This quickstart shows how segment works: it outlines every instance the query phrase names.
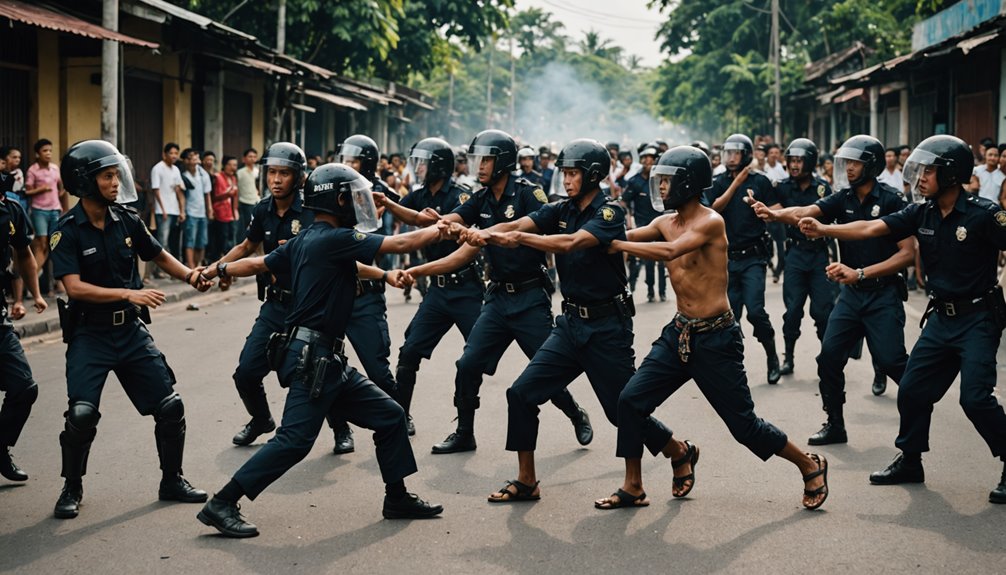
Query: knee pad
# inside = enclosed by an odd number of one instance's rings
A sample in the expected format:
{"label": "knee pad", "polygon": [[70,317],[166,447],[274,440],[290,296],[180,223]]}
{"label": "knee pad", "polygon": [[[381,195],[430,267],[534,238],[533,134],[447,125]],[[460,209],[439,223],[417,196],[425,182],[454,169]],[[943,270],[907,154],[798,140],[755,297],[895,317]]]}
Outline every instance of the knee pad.
{"label": "knee pad", "polygon": [[180,397],[177,393],[173,393],[162,400],[156,409],[154,414],[155,420],[171,423],[179,423],[184,421],[184,406]]}
{"label": "knee pad", "polygon": [[67,425],[75,431],[85,434],[90,431],[95,429],[100,418],[100,414],[96,406],[88,402],[79,401],[72,404],[67,411],[65,415]]}
{"label": "knee pad", "polygon": [[[463,410],[468,409],[474,410],[480,408],[480,400],[479,396],[475,396],[467,397],[454,395],[454,406],[459,409]],[[508,394],[509,396],[509,389]]]}
{"label": "knee pad", "polygon": [[5,398],[5,403],[24,405],[32,405],[37,400],[38,394],[38,388],[34,381],[31,385],[15,393],[8,393]]}

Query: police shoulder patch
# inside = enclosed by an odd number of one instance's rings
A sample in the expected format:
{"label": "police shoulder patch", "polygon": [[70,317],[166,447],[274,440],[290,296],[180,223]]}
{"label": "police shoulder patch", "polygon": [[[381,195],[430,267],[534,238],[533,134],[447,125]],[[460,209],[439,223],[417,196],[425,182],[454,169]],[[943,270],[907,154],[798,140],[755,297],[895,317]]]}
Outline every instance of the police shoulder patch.
{"label": "police shoulder patch", "polygon": [[61,240],[62,234],[60,231],[56,231],[50,236],[49,241],[50,247],[50,251],[54,251]]}
{"label": "police shoulder patch", "polygon": [[540,186],[534,189],[533,194],[536,199],[542,203],[548,203],[548,197]]}
{"label": "police shoulder patch", "polygon": [[471,197],[470,193],[466,192],[461,192],[458,197],[459,204],[463,204],[467,202],[470,198]]}
{"label": "police shoulder patch", "polygon": [[13,221],[9,221],[9,234],[10,236],[14,236],[16,232],[16,230]]}
{"label": "police shoulder patch", "polygon": [[825,196],[826,188],[824,184],[819,184],[817,189],[817,193],[819,197],[819,198],[823,198]]}
{"label": "police shoulder patch", "polygon": [[605,221],[609,222],[613,220],[615,216],[615,212],[613,208],[609,207],[602,207],[601,212],[602,217]]}
{"label": "police shoulder patch", "polygon": [[994,218],[997,224],[1002,227],[1006,227],[1006,210],[999,210],[994,214]]}
{"label": "police shoulder patch", "polygon": [[366,233],[360,232],[358,231],[354,233],[354,239],[358,241],[362,241],[368,237]]}

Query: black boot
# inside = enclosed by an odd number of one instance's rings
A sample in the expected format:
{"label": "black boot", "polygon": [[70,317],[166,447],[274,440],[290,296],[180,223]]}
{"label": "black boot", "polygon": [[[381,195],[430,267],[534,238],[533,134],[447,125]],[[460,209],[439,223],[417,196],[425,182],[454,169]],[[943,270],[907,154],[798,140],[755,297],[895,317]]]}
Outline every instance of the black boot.
{"label": "black boot", "polygon": [[780,375],[792,375],[794,372],[794,366],[795,348],[796,340],[785,339],[785,346],[784,359],[780,371]]}
{"label": "black boot", "polygon": [[585,446],[589,444],[593,438],[593,430],[587,412],[581,407],[574,402],[573,409],[568,412],[564,411],[565,415],[570,418],[573,425],[577,440],[580,445]]}
{"label": "black boot", "polygon": [[903,453],[899,453],[889,466],[883,470],[872,473],[869,478],[870,483],[876,485],[890,485],[906,483],[924,483],[925,478],[921,458],[917,455],[910,457]]}
{"label": "black boot", "polygon": [[416,382],[417,368],[400,364],[397,366],[395,378],[397,383],[396,393],[394,398],[405,411],[407,416],[408,436],[415,436],[415,428],[410,410],[415,386]]}
{"label": "black boot", "polygon": [[822,429],[808,439],[808,445],[824,445],[842,443],[847,443],[848,439],[846,430],[844,426],[843,408],[840,406],[825,409],[829,414],[827,422],[823,425]]}
{"label": "black boot", "polygon": [[62,519],[76,518],[79,513],[79,506],[82,500],[83,495],[82,490],[82,483],[80,479],[73,480],[67,479],[54,509],[54,517]]}
{"label": "black boot", "polygon": [[65,483],[54,510],[55,517],[63,519],[74,518],[79,514],[79,506],[83,496],[82,491],[82,478],[86,473],[86,466],[90,448],[97,430],[81,431],[76,429],[68,422],[66,428],[60,435],[62,463],[61,476],[65,478]]}
{"label": "black boot", "polygon": [[259,393],[251,393],[246,397],[242,395],[242,402],[252,419],[233,437],[232,442],[239,446],[247,446],[254,442],[260,435],[274,431],[276,426],[271,414],[264,391]]}
{"label": "black boot", "polygon": [[1006,504],[1006,464],[1005,462],[1000,482],[996,488],[989,493],[989,502],[997,504]]}
{"label": "black boot", "polygon": [[778,356],[774,340],[768,340],[761,343],[766,351],[767,361],[767,379],[769,384],[772,385],[777,384],[781,378],[780,365]]}
{"label": "black boot", "polygon": [[333,427],[334,437],[334,442],[333,453],[338,455],[352,453],[355,451],[355,443],[352,430],[347,423],[344,421]]}
{"label": "black boot", "polygon": [[880,369],[875,369],[875,375],[872,386],[872,391],[873,395],[878,396],[882,395],[886,392],[887,384],[887,377]]}
{"label": "black boot", "polygon": [[433,446],[431,452],[435,454],[445,454],[461,452],[474,451],[477,447],[474,435],[474,421],[475,411],[478,406],[479,397],[473,398],[456,398],[455,403],[458,407],[458,424],[455,432],[450,434],[444,441]]}
{"label": "black boot", "polygon": [[247,522],[240,512],[240,507],[237,503],[224,501],[213,497],[197,515],[197,519],[204,524],[215,528],[225,536],[233,538],[245,538],[258,536],[259,532],[254,524]]}
{"label": "black boot", "polygon": [[440,514],[443,510],[442,505],[429,503],[412,493],[407,493],[403,496],[396,496],[389,494],[384,498],[383,515],[386,519],[419,519],[430,518]]}
{"label": "black boot", "polygon": [[182,475],[182,467],[186,430],[185,418],[175,419],[165,415],[157,415],[158,419],[155,425],[155,437],[162,476],[157,497],[162,501],[175,501],[187,503],[198,503],[207,501],[207,492],[194,488]]}
{"label": "black boot", "polygon": [[13,462],[10,452],[10,447],[0,445],[0,475],[11,481],[23,482],[28,480],[29,476]]}

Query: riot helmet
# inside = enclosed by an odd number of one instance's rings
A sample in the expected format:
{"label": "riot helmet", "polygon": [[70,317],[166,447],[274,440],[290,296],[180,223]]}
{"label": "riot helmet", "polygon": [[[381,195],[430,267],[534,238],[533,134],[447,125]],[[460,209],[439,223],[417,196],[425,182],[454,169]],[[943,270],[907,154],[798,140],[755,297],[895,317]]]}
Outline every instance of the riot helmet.
{"label": "riot helmet", "polygon": [[661,155],[657,163],[651,170],[649,181],[651,203],[658,212],[677,209],[692,198],[698,196],[712,186],[712,167],[708,156],[700,149],[690,146],[678,146],[668,150]]}
{"label": "riot helmet", "polygon": [[372,182],[345,164],[329,163],[314,169],[307,179],[304,189],[304,207],[319,212],[337,216],[344,227],[352,227],[363,232],[371,232],[380,227],[372,192]]}
{"label": "riot helmet", "polygon": [[789,158],[802,158],[802,167],[800,173],[801,176],[813,174],[818,162],[819,150],[814,142],[806,138],[797,138],[792,141],[786,149],[784,153],[785,162],[788,170]]}
{"label": "riot helmet", "polygon": [[75,144],[68,149],[60,164],[60,174],[64,187],[70,194],[83,198],[88,198],[109,204],[113,203],[102,194],[99,188],[99,175],[111,168],[116,168],[117,174],[109,173],[108,176],[117,175],[118,185],[114,203],[125,204],[135,202],[138,197],[132,173],[131,165],[127,158],[121,154],[115,146],[105,140],[85,140]]}
{"label": "riot helmet", "polygon": [[426,186],[432,183],[449,178],[453,174],[455,166],[455,155],[449,144],[441,138],[432,137],[421,140],[413,146],[409,154],[408,167],[415,175],[418,182]]}
{"label": "riot helmet", "polygon": [[711,149],[707,143],[700,140],[695,140],[690,146],[697,148],[702,151],[708,156],[712,155],[711,154]]}
{"label": "riot helmet", "polygon": [[[965,142],[957,137],[946,135],[936,135],[923,140],[911,153],[905,163],[903,171],[903,179],[910,187],[909,192],[913,201],[921,203],[956,185],[964,185],[969,182],[973,168],[973,154]],[[925,197],[920,187],[922,177],[929,167],[937,170],[937,182],[938,190],[927,190]]]}
{"label": "riot helmet", "polygon": [[[732,134],[724,141],[723,148],[723,162],[730,171],[740,171],[751,163],[753,156],[754,147],[752,141],[748,136],[741,134]],[[735,163],[731,166],[732,158]]]}
{"label": "riot helmet", "polygon": [[272,192],[269,182],[268,173],[270,166],[289,168],[293,173],[293,182],[290,190],[281,196],[272,194],[279,199],[288,197],[302,187],[304,175],[306,171],[306,155],[300,147],[290,142],[275,142],[266,149],[258,162],[262,167],[259,172],[260,190]]}
{"label": "riot helmet", "polygon": [[347,138],[339,147],[339,161],[350,166],[357,165],[356,171],[367,179],[373,181],[376,177],[376,172],[379,160],[379,149],[375,141],[366,135],[357,134]]}
{"label": "riot helmet", "polygon": [[[560,173],[565,169],[578,169],[582,171],[581,187],[577,194],[588,193],[599,188],[602,180],[607,177],[610,171],[610,158],[607,148],[598,141],[591,139],[576,139],[567,144],[560,152],[555,163],[556,172]],[[560,177],[559,182],[563,195],[568,195],[564,186],[564,178]]]}
{"label": "riot helmet", "polygon": [[477,178],[482,162],[490,158],[494,158],[494,165],[488,183],[495,183],[501,177],[513,171],[516,167],[517,155],[517,146],[512,137],[503,131],[491,129],[479,133],[473,140],[468,149],[468,154],[470,161],[469,169],[474,170]]}
{"label": "riot helmet", "polygon": [[[834,189],[839,190],[856,187],[877,177],[883,171],[885,164],[885,149],[879,140],[867,135],[856,135],[845,141],[835,154],[834,163]],[[850,161],[862,163],[862,171],[853,181],[848,177],[847,168]]]}

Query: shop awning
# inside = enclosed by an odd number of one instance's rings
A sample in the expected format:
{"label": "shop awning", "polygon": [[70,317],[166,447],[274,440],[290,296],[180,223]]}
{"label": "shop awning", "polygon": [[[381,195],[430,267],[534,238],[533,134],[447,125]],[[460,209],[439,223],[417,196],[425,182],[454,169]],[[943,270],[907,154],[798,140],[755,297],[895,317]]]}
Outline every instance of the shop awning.
{"label": "shop awning", "polygon": [[863,95],[865,89],[861,88],[855,88],[844,93],[834,98],[832,102],[836,104],[845,102],[853,99]]}
{"label": "shop awning", "polygon": [[226,56],[213,53],[206,53],[206,55],[214,58],[240,66],[247,67],[275,74],[288,75],[293,74],[290,70],[263,60],[241,55],[234,55]]}
{"label": "shop awning", "polygon": [[18,22],[60,32],[82,36],[98,40],[106,40],[153,49],[158,48],[158,44],[128,36],[81,19],[44,8],[14,0],[8,0],[0,3],[0,16]]}
{"label": "shop awning", "polygon": [[350,109],[360,111],[367,111],[367,107],[351,99],[320,91],[311,89],[305,89],[304,94],[308,96],[320,99],[341,108]]}

